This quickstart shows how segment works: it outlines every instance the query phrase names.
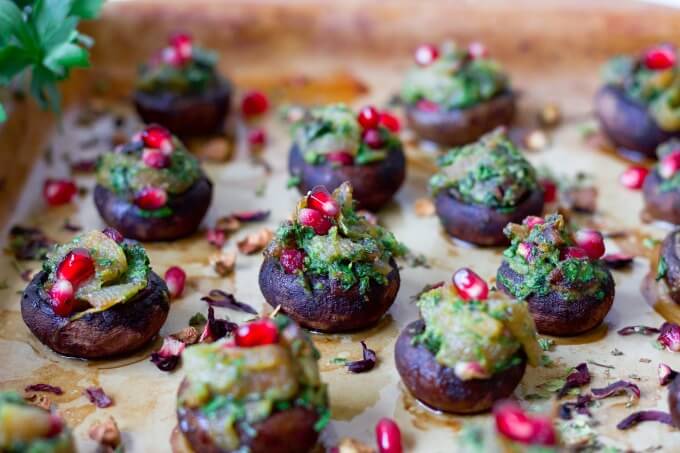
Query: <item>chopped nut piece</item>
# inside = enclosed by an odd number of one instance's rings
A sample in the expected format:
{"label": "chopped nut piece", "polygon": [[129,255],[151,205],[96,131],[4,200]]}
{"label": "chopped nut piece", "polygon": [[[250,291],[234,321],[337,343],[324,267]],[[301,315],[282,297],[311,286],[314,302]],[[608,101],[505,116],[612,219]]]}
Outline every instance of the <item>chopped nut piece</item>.
{"label": "chopped nut piece", "polygon": [[421,198],[416,200],[414,206],[415,211],[416,215],[422,217],[427,217],[435,215],[435,208],[434,204],[431,199],[427,198]]}
{"label": "chopped nut piece", "polygon": [[548,139],[546,135],[543,131],[539,130],[534,130],[529,132],[528,132],[524,138],[524,144],[529,150],[536,151],[540,150],[546,147],[548,143]]}
{"label": "chopped nut piece", "polygon": [[210,259],[210,263],[217,274],[221,276],[226,276],[232,273],[235,267],[236,255],[235,253],[230,251],[231,252],[222,252],[212,255]]}
{"label": "chopped nut piece", "polygon": [[253,254],[261,250],[270,242],[273,237],[273,233],[269,228],[264,228],[256,232],[248,235],[237,243],[240,252],[248,255]]}
{"label": "chopped nut piece", "polygon": [[187,345],[191,345],[197,343],[199,338],[200,334],[195,328],[190,326],[191,327],[187,327],[176,333],[171,335],[171,336]]}
{"label": "chopped nut piece", "polygon": [[227,160],[231,153],[230,144],[225,137],[217,137],[204,142],[197,149],[197,155],[201,158],[212,161],[217,161],[222,162]]}
{"label": "chopped nut piece", "polygon": [[375,449],[357,440],[350,438],[345,438],[341,440],[338,446],[338,453],[376,453]]}
{"label": "chopped nut piece", "polygon": [[95,422],[90,428],[88,434],[91,439],[106,447],[114,449],[119,446],[121,441],[120,432],[116,422],[113,417],[109,416],[108,418],[102,421]]}
{"label": "chopped nut piece", "polygon": [[218,219],[215,224],[215,229],[222,231],[226,233],[233,233],[239,230],[241,226],[241,222],[233,215],[228,215],[230,216],[225,216]]}
{"label": "chopped nut piece", "polygon": [[541,125],[545,127],[555,127],[560,123],[562,118],[561,113],[559,106],[553,103],[549,103],[544,106],[539,113],[538,118]]}
{"label": "chopped nut piece", "polygon": [[596,187],[592,187],[573,187],[566,190],[563,194],[565,203],[568,208],[578,212],[593,214],[597,208],[597,199],[598,191]]}
{"label": "chopped nut piece", "polygon": [[50,399],[46,396],[42,394],[33,394],[24,398],[27,402],[34,406],[47,410],[50,410],[52,403]]}

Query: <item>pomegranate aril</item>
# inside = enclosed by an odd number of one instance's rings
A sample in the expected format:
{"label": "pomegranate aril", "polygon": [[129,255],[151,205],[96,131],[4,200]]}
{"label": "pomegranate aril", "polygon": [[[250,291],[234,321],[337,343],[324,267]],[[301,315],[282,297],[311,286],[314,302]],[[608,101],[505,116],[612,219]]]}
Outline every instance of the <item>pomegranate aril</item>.
{"label": "pomegranate aril", "polygon": [[173,148],[172,141],[172,136],[166,128],[158,125],[150,125],[141,133],[141,138],[145,146],[151,148],[160,150],[167,154],[171,153]]}
{"label": "pomegranate aril", "polygon": [[57,267],[56,275],[58,279],[63,279],[69,281],[75,288],[90,279],[95,273],[94,261],[91,256],[88,250],[83,248],[76,248],[66,254],[66,255]]}
{"label": "pomegranate aril", "polygon": [[372,129],[377,127],[379,123],[380,119],[380,114],[376,108],[372,106],[367,106],[362,108],[359,112],[357,116],[357,120],[363,129]]}
{"label": "pomegranate aril", "polygon": [[181,268],[177,266],[173,266],[168,268],[164,276],[164,279],[168,288],[171,298],[176,298],[181,297],[185,286],[186,279],[186,275],[185,271]]}
{"label": "pomegranate aril", "polygon": [[63,430],[64,426],[64,422],[62,418],[57,414],[51,413],[49,416],[49,427],[47,435],[46,434],[47,438],[51,438],[56,436],[60,434]]}
{"label": "pomegranate aril", "polygon": [[531,417],[524,412],[520,407],[513,403],[504,403],[494,408],[494,415],[497,431],[505,437],[511,440],[530,445],[536,445],[551,446],[557,444],[557,438],[554,426],[550,418],[546,417]]}
{"label": "pomegranate aril", "polygon": [[646,168],[641,166],[631,166],[622,173],[619,178],[619,182],[628,189],[637,190],[642,188],[645,180],[650,171]]}
{"label": "pomegranate aril", "polygon": [[326,159],[331,162],[343,166],[350,166],[354,164],[354,158],[352,154],[346,151],[342,150],[340,151],[334,151],[326,154]]}
{"label": "pomegranate aril", "polygon": [[265,94],[259,91],[248,91],[243,97],[241,103],[241,108],[242,112],[245,117],[251,117],[263,114],[269,109],[269,101]]}
{"label": "pomegranate aril", "polygon": [[47,203],[52,206],[62,205],[70,202],[77,192],[78,190],[74,182],[70,180],[62,180],[48,179],[44,182],[43,191],[43,195]]}
{"label": "pomegranate aril", "polygon": [[439,108],[438,104],[432,101],[426,99],[422,99],[416,102],[416,108],[421,111],[428,112],[438,112]]}
{"label": "pomegranate aril", "polygon": [[454,373],[458,378],[462,380],[481,379],[485,379],[489,378],[489,373],[483,368],[479,362],[470,362],[460,361],[456,363],[454,369]]}
{"label": "pomegranate aril", "polygon": [[384,143],[381,136],[380,132],[376,129],[370,129],[365,131],[363,138],[364,142],[372,149],[379,149],[383,147]]}
{"label": "pomegranate aril", "polygon": [[281,252],[280,258],[280,262],[286,273],[292,274],[303,268],[304,264],[304,259],[305,255],[301,250],[293,249],[286,249]]}
{"label": "pomegranate aril", "polygon": [[469,268],[462,268],[454,273],[452,280],[460,296],[464,300],[483,300],[488,297],[489,289],[487,283],[477,274]]}
{"label": "pomegranate aril", "polygon": [[170,162],[169,156],[159,149],[145,148],[142,154],[142,160],[145,165],[152,168],[160,169],[165,168],[169,166]]}
{"label": "pomegranate aril", "polygon": [[517,245],[517,254],[521,256],[526,260],[529,261],[533,247],[530,243],[523,242]]}
{"label": "pomegranate aril", "polygon": [[388,112],[384,111],[380,114],[380,124],[385,127],[393,133],[400,132],[401,126],[399,119],[394,115]]}
{"label": "pomegranate aril", "polygon": [[162,188],[154,187],[146,187],[140,190],[135,198],[135,203],[139,208],[147,210],[155,210],[164,206],[167,201],[167,193]]}
{"label": "pomegranate aril", "polygon": [[265,130],[261,128],[256,128],[248,131],[248,142],[251,147],[260,147],[265,145],[267,141],[267,136]]}
{"label": "pomegranate aril", "polygon": [[188,34],[184,33],[176,33],[171,36],[170,40],[170,44],[175,50],[182,60],[189,61],[192,57],[192,38]]}
{"label": "pomegranate aril", "polygon": [[250,347],[273,344],[278,341],[278,330],[276,324],[270,319],[261,319],[240,325],[236,331],[234,339],[237,346],[242,347]]}
{"label": "pomegranate aril", "polygon": [[310,227],[319,235],[325,235],[329,231],[332,226],[332,224],[329,218],[319,211],[309,208],[301,208],[298,213],[298,220],[302,225]]}
{"label": "pomegranate aril", "polygon": [[669,45],[662,45],[650,49],[646,52],[643,58],[644,64],[648,69],[657,70],[664,70],[672,67],[676,64],[677,58],[675,49]]}
{"label": "pomegranate aril", "polygon": [[529,228],[529,230],[533,229],[533,227],[537,225],[544,224],[545,220],[541,217],[535,216],[527,216],[523,221],[522,223]]}
{"label": "pomegranate aril", "polygon": [[104,234],[117,243],[119,243],[123,242],[124,238],[122,234],[116,229],[111,227],[108,227],[103,230],[103,234]]}
{"label": "pomegranate aril", "polygon": [[379,420],[375,427],[376,443],[377,444],[379,453],[402,453],[403,451],[401,433],[400,429],[394,420],[384,417]]}
{"label": "pomegranate aril", "polygon": [[556,183],[552,180],[547,178],[544,178],[539,181],[541,186],[544,193],[544,203],[551,203],[557,200],[557,187]]}
{"label": "pomegranate aril", "polygon": [[572,259],[584,259],[589,257],[585,250],[580,247],[569,246],[565,248],[561,251],[561,260]]}
{"label": "pomegranate aril", "polygon": [[69,316],[72,312],[75,306],[73,298],[74,294],[74,286],[67,280],[63,279],[59,279],[53,285],[49,292],[51,298],[51,302],[54,313],[63,317]]}
{"label": "pomegranate aril", "polygon": [[432,63],[439,57],[439,53],[438,49],[435,45],[429,44],[420,44],[416,49],[414,53],[414,59],[417,64],[422,66],[426,66]]}
{"label": "pomegranate aril", "polygon": [[663,157],[659,165],[659,173],[663,178],[667,179],[672,177],[680,168],[680,150],[677,150]]}
{"label": "pomegranate aril", "polygon": [[472,59],[478,59],[485,58],[489,56],[488,50],[485,45],[480,42],[476,41],[468,44],[468,56]]}
{"label": "pomegranate aril", "polygon": [[598,259],[604,255],[605,251],[604,239],[601,233],[598,231],[590,229],[582,229],[575,232],[574,236],[577,245],[584,250],[589,258],[594,260]]}
{"label": "pomegranate aril", "polygon": [[324,186],[315,186],[310,192],[307,197],[307,206],[318,211],[319,211],[328,216],[334,217],[339,213],[340,209],[339,204],[327,190]]}

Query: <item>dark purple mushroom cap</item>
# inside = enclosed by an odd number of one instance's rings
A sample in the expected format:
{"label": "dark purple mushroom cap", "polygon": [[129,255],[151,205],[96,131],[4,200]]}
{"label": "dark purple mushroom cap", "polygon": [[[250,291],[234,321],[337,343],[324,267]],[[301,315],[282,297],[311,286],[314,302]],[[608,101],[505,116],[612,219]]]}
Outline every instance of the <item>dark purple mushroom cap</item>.
{"label": "dark purple mushroom cap", "polygon": [[[661,276],[664,278],[667,284],[669,296],[674,301],[680,305],[680,258],[678,252],[680,245],[680,230],[676,230],[668,234],[664,239],[661,245],[660,252],[660,259],[664,264],[665,270]],[[652,272],[656,272],[656,269],[652,269]]]}
{"label": "dark purple mushroom cap", "polygon": [[649,173],[645,180],[643,187],[643,192],[645,203],[645,209],[653,218],[669,222],[675,224],[680,224],[680,190],[670,190],[662,191],[661,186],[664,181],[656,169]]}

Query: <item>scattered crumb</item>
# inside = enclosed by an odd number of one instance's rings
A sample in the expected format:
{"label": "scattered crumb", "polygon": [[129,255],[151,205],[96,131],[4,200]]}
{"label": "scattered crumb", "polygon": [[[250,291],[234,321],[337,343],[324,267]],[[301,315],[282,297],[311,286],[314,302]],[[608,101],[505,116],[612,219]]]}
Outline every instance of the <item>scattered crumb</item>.
{"label": "scattered crumb", "polygon": [[548,137],[543,131],[539,130],[534,130],[527,133],[523,141],[525,146],[530,150],[534,151],[538,151],[544,149],[548,144]]}
{"label": "scattered crumb", "polygon": [[225,252],[221,252],[214,254],[210,257],[210,263],[213,268],[218,275],[222,276],[226,276],[230,274],[234,271],[236,259],[236,253],[230,251]]}
{"label": "scattered crumb", "polygon": [[241,253],[251,255],[263,249],[273,238],[273,234],[271,230],[267,228],[263,228],[258,231],[248,235],[237,243],[238,248]]}
{"label": "scattered crumb", "polygon": [[338,453],[376,453],[375,449],[357,440],[350,438],[343,438],[337,447]]}
{"label": "scattered crumb", "polygon": [[33,394],[24,398],[28,403],[32,405],[46,410],[50,410],[52,403],[50,399],[46,396],[42,394]]}
{"label": "scattered crumb", "polygon": [[420,217],[429,217],[435,215],[435,207],[433,203],[430,198],[421,198],[416,200],[414,204],[414,210],[416,215]]}
{"label": "scattered crumb", "polygon": [[562,118],[561,111],[558,105],[553,103],[549,103],[543,106],[538,115],[539,122],[542,126],[551,128],[556,126],[560,123]]}
{"label": "scattered crumb", "polygon": [[625,354],[621,351],[615,348],[610,353],[614,356],[621,356]]}
{"label": "scattered crumb", "polygon": [[650,363],[651,361],[651,359],[647,358],[641,358],[640,357],[639,362],[644,363]]}
{"label": "scattered crumb", "polygon": [[216,137],[208,140],[196,149],[196,153],[200,158],[212,161],[224,162],[230,157],[230,144],[226,138],[222,137]]}
{"label": "scattered crumb", "polygon": [[90,428],[88,432],[90,438],[103,446],[112,449],[119,447],[121,441],[120,432],[116,422],[113,417],[110,416],[106,419],[95,422]]}

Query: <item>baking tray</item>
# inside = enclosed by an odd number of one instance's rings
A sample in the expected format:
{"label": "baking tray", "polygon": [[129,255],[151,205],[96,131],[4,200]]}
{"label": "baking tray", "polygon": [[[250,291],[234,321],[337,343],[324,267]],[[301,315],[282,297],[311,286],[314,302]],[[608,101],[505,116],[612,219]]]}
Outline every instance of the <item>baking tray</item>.
{"label": "baking tray", "polygon": [[[84,31],[95,38],[92,69],[78,72],[63,87],[66,111],[60,121],[21,99],[9,101],[10,120],[0,127],[0,216],[5,234],[12,224],[37,225],[56,240],[66,240],[73,234],[63,229],[65,220],[87,229],[103,227],[89,194],[69,206],[45,209],[39,193],[45,176],[67,176],[71,161],[106,149],[106,139],[91,145],[92,134],[107,138],[115,115],[130,118],[125,127],[135,127],[128,100],[137,66],[175,29],[190,30],[199,42],[220,51],[220,68],[241,88],[267,89],[276,104],[344,101],[359,106],[370,102],[384,107],[397,89],[416,43],[451,38],[464,42],[481,39],[506,66],[521,93],[519,125],[534,128],[536,112],[548,101],[559,104],[565,119],[560,127],[548,132],[549,143],[545,150],[527,153],[530,160],[566,176],[587,171],[599,189],[597,214],[575,220],[628,235],[607,242],[608,251],[623,248],[638,255],[632,270],[614,273],[617,286],[615,303],[603,326],[582,337],[559,340],[549,355],[554,363],[550,368],[529,369],[515,395],[521,399],[541,392],[546,382],[564,376],[568,368],[589,360],[594,386],[603,386],[619,379],[634,379],[643,393],[637,407],[628,408],[624,397],[608,399],[594,409],[595,431],[603,443],[637,451],[657,447],[665,451],[678,451],[680,432],[655,422],[622,433],[614,425],[633,410],[656,408],[667,411],[666,390],[657,384],[656,367],[660,361],[680,368],[679,356],[654,348],[650,338],[617,336],[616,329],[631,324],[659,325],[664,319],[640,296],[640,282],[648,270],[646,238],[660,239],[670,230],[662,225],[640,223],[641,195],[621,188],[616,179],[628,164],[613,153],[593,148],[582,136],[583,125],[592,119],[592,96],[597,86],[599,65],[616,52],[633,52],[659,41],[680,42],[679,11],[637,2],[566,0],[550,2],[524,0],[512,2],[363,1],[143,1],[107,3],[102,20],[84,25]],[[381,416],[392,416],[401,427],[407,452],[454,452],[461,427],[466,422],[484,422],[489,416],[459,417],[440,415],[424,409],[403,390],[394,366],[393,344],[401,328],[418,315],[410,299],[427,283],[450,278],[453,269],[470,265],[486,278],[493,278],[501,257],[500,249],[477,249],[453,242],[442,234],[436,218],[416,215],[415,202],[427,196],[426,182],[432,171],[433,151],[405,136],[409,164],[407,181],[394,202],[378,216],[412,251],[426,255],[429,267],[404,266],[399,297],[385,319],[374,329],[356,334],[313,337],[321,352],[322,377],[329,385],[333,418],[322,439],[327,446],[348,435],[373,445],[373,426]],[[63,358],[46,349],[28,332],[19,315],[19,293],[25,285],[19,274],[37,268],[37,262],[16,262],[7,255],[0,257],[0,278],[6,286],[0,293],[0,388],[22,390],[27,383],[47,382],[65,388],[65,395],[50,397],[74,429],[79,451],[95,451],[86,431],[92,423],[112,414],[120,426],[126,452],[169,451],[169,436],[175,424],[175,393],[184,372],[162,373],[147,360],[159,342],[127,359],[92,363]],[[290,142],[286,128],[273,112],[264,122],[270,138],[263,155],[272,172],[250,156],[243,141],[243,124],[232,124],[233,140],[226,150],[222,143],[212,155],[230,156],[226,162],[206,162],[205,166],[217,189],[205,226],[224,214],[247,209],[272,209],[271,217],[264,224],[245,227],[225,247],[231,251],[239,238],[264,226],[273,228],[290,214],[299,194],[286,188],[286,158]],[[161,275],[169,265],[182,265],[190,277],[184,297],[174,302],[162,336],[181,330],[194,313],[207,311],[200,298],[213,288],[224,289],[260,309],[264,303],[256,282],[261,256],[239,255],[233,276],[217,277],[208,260],[213,251],[200,233],[175,243],[147,245],[153,267]],[[360,339],[378,352],[378,366],[367,374],[353,375],[331,360],[340,357],[352,360],[360,357]],[[101,385],[116,402],[110,409],[96,409],[81,393],[89,385]],[[92,190],[93,176],[78,174],[77,185]],[[550,411],[551,400],[531,400],[531,406]],[[244,316],[226,310],[218,312],[238,321]],[[196,151],[205,151],[205,143],[192,144]]]}

